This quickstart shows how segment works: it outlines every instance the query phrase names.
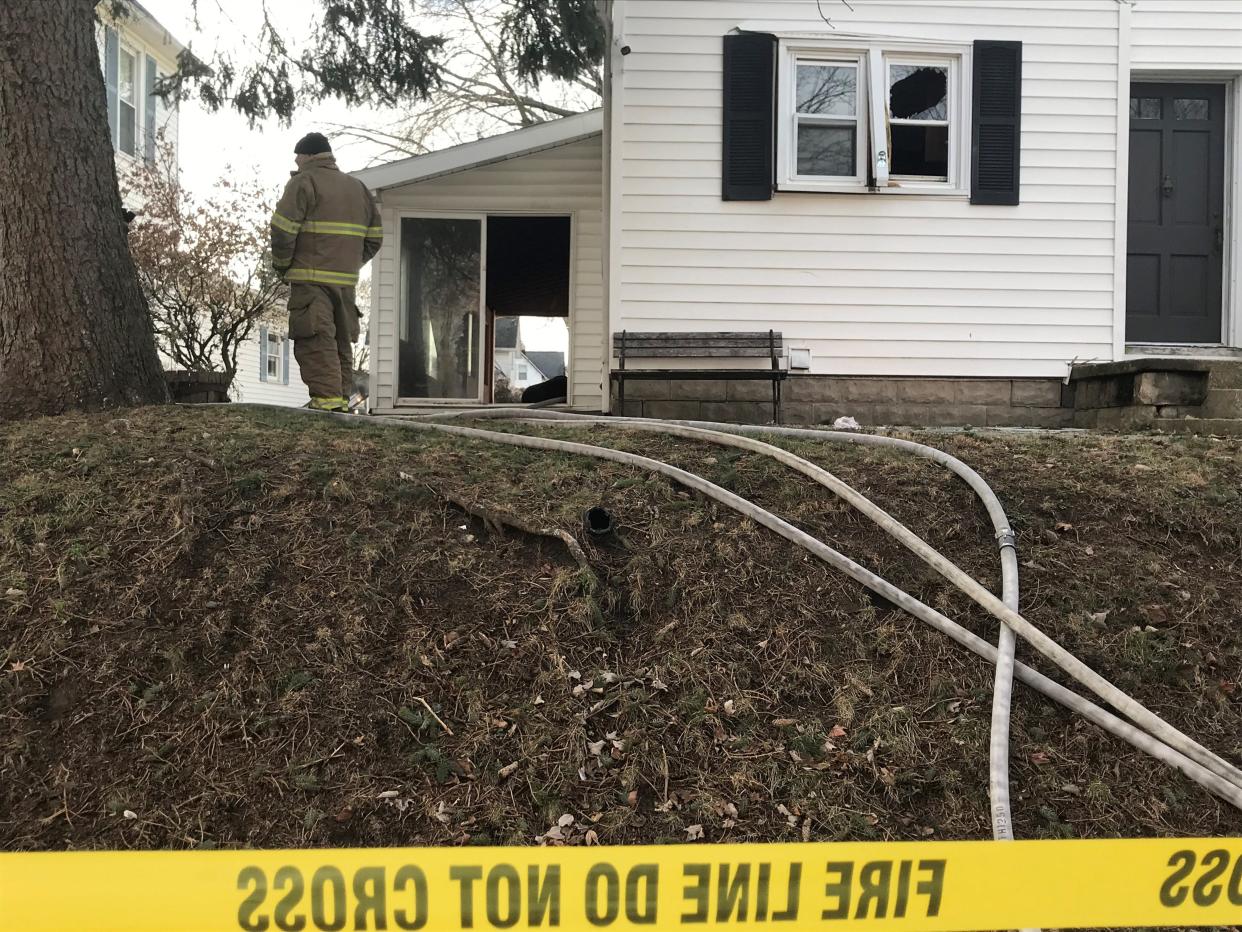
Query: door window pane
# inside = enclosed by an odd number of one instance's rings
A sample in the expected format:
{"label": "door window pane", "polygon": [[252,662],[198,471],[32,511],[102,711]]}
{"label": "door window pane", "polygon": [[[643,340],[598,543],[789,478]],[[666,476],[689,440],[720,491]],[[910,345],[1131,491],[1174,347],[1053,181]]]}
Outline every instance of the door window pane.
{"label": "door window pane", "polygon": [[1162,119],[1162,99],[1158,97],[1130,97],[1130,115],[1132,119]]}
{"label": "door window pane", "polygon": [[855,66],[806,63],[799,63],[797,67],[797,113],[816,115],[853,116],[857,113],[857,70]]}
{"label": "door window pane", "polygon": [[948,68],[941,66],[930,66],[906,64],[895,64],[890,66],[890,112],[893,119],[930,120],[944,121],[948,119],[947,100]]}
{"label": "door window pane", "polygon": [[398,396],[408,398],[478,399],[479,393],[479,321],[481,277],[481,221],[473,219],[403,218],[401,226],[401,283],[402,307],[399,330]]}
{"label": "door window pane", "polygon": [[1173,103],[1173,114],[1175,120],[1208,120],[1210,115],[1209,101],[1205,99],[1191,98],[1176,98]]}
{"label": "door window pane", "polygon": [[797,171],[798,175],[852,176],[856,175],[856,127],[852,125],[830,125],[800,124],[797,131]]}

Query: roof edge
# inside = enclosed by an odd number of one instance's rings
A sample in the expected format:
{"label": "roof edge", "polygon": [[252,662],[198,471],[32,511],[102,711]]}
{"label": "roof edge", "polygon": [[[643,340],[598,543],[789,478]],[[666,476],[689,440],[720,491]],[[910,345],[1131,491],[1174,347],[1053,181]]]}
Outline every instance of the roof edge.
{"label": "roof edge", "polygon": [[603,133],[603,110],[598,108],[583,113],[548,121],[506,133],[380,165],[355,171],[350,173],[375,191],[423,181],[574,143]]}

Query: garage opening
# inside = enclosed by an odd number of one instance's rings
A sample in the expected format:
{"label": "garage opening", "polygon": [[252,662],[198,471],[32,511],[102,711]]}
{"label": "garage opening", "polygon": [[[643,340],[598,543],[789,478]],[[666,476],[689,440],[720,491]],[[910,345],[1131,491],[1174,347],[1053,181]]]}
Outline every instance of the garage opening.
{"label": "garage opening", "polygon": [[484,370],[487,381],[484,397],[498,403],[534,403],[566,397],[569,360],[570,266],[571,219],[564,216],[488,216],[486,221],[487,255],[485,293],[488,358]]}

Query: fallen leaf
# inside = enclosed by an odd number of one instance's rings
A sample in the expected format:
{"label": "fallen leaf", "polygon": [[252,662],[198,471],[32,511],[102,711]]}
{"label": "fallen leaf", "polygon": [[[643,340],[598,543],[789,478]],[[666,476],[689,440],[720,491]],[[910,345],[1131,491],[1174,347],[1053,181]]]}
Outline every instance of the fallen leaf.
{"label": "fallen leaf", "polygon": [[592,846],[600,844],[597,832],[593,829],[587,831],[584,836],[585,844],[588,846]]}
{"label": "fallen leaf", "polygon": [[829,738],[841,738],[846,737],[847,733],[845,729],[839,725],[834,725],[829,734]]}
{"label": "fallen leaf", "polygon": [[31,668],[23,661],[19,660],[11,663],[10,666],[10,670],[15,673],[29,670]]}
{"label": "fallen leaf", "polygon": [[689,826],[685,829],[687,837],[687,841],[695,841],[703,838],[704,836],[703,828],[701,824],[694,824]]}
{"label": "fallen leaf", "polygon": [[636,808],[638,804],[639,795],[637,790],[631,790],[627,795],[627,803],[630,808]]}
{"label": "fallen leaf", "polygon": [[564,828],[573,825],[575,821],[575,817],[571,814],[567,813],[561,816],[558,820],[558,826]]}
{"label": "fallen leaf", "polygon": [[386,790],[378,794],[377,799],[394,799],[400,796],[400,792],[396,790]]}
{"label": "fallen leaf", "polygon": [[1036,765],[1042,765],[1050,763],[1051,759],[1047,753],[1042,751],[1038,751],[1031,754],[1029,760]]}
{"label": "fallen leaf", "polygon": [[1058,522],[1055,526],[1056,531],[1070,531],[1074,529],[1074,527],[1072,524],[1065,522]]}
{"label": "fallen leaf", "polygon": [[133,820],[137,819],[137,815],[134,811],[126,809],[122,814],[125,819],[129,820]]}
{"label": "fallen leaf", "polygon": [[518,761],[515,761],[499,769],[499,775],[500,779],[506,779],[516,772],[520,765]]}
{"label": "fallen leaf", "polygon": [[7,588],[4,595],[9,598],[21,598],[26,595],[25,591],[17,588]]}

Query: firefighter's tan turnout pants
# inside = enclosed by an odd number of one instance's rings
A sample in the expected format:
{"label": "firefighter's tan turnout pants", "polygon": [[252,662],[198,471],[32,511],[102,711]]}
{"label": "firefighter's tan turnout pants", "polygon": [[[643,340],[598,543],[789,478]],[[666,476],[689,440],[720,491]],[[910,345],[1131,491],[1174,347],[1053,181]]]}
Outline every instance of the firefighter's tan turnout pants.
{"label": "firefighter's tan turnout pants", "polygon": [[360,335],[360,315],[355,304],[355,288],[317,284],[295,283],[290,286],[289,309],[289,334],[294,343],[294,354],[303,380],[312,398],[349,397],[353,390],[353,345]]}

